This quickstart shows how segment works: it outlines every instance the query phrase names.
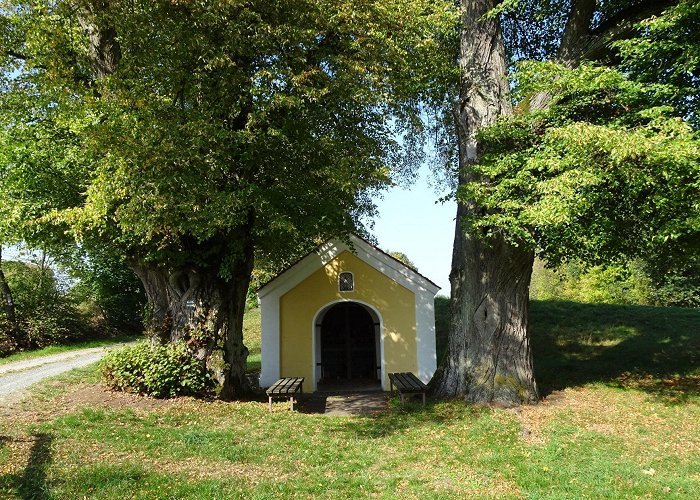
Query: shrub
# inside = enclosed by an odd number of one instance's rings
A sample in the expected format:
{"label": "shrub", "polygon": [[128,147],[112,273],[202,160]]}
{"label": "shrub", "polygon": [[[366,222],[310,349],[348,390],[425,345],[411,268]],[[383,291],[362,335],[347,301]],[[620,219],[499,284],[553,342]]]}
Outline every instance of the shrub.
{"label": "shrub", "polygon": [[68,272],[75,281],[68,294],[90,315],[94,318],[98,318],[109,327],[124,331],[141,331],[143,309],[146,303],[146,297],[140,281],[122,258],[108,254],[89,254],[77,253],[68,264]]}
{"label": "shrub", "polygon": [[556,269],[545,268],[542,261],[536,260],[534,268],[530,290],[530,297],[537,300],[569,300],[586,303],[630,304],[647,305],[651,303],[651,287],[649,279],[645,274],[642,263],[637,260],[623,265],[597,266],[587,266],[583,263],[574,261],[562,264]]}
{"label": "shrub", "polygon": [[5,356],[17,351],[40,348],[52,345],[69,343],[85,339],[90,333],[88,324],[78,311],[75,303],[62,291],[55,274],[51,269],[21,262],[5,261],[3,266],[8,284],[12,291],[16,310],[16,320],[12,325],[0,310],[0,356]]}
{"label": "shrub", "polygon": [[136,344],[108,354],[102,361],[102,370],[104,379],[109,386],[115,389],[163,398],[185,395],[202,395],[212,390],[214,384],[206,369],[192,355],[185,343],[159,345],[146,341],[141,341]]}
{"label": "shrub", "polygon": [[5,357],[19,350],[19,345],[17,340],[17,336],[15,330],[17,325],[10,323],[7,319],[0,315],[0,357]]}

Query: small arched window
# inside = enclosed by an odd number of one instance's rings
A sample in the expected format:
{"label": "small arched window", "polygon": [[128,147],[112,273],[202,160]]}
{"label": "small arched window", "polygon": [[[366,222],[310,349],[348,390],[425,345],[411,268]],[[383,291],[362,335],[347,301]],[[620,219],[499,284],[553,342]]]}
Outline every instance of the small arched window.
{"label": "small arched window", "polygon": [[350,272],[341,272],[339,276],[339,292],[350,292],[354,291],[354,275]]}

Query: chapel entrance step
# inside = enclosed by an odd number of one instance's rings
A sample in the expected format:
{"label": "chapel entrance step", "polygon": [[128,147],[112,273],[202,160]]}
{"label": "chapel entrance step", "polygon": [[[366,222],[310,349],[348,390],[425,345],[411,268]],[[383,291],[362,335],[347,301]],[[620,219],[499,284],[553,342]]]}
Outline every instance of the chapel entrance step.
{"label": "chapel entrance step", "polygon": [[349,416],[370,415],[382,413],[388,410],[388,393],[377,391],[371,392],[346,392],[338,393],[318,392],[308,395],[301,400],[297,408],[299,412],[306,413],[321,414],[329,416]]}

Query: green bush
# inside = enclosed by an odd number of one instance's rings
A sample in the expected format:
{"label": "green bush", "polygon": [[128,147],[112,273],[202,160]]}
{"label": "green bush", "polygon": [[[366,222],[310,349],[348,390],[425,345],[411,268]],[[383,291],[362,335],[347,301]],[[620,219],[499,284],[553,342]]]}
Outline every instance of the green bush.
{"label": "green bush", "polygon": [[68,262],[67,271],[76,281],[70,289],[69,294],[88,314],[104,323],[109,327],[124,331],[134,332],[141,331],[142,321],[142,312],[146,303],[145,293],[139,280],[129,268],[123,258],[107,254],[90,254],[78,253]]}
{"label": "green bush", "polygon": [[49,268],[12,261],[3,261],[3,269],[9,286],[12,291],[16,310],[16,321],[12,325],[0,310],[0,356],[5,356],[17,351],[42,348],[50,345],[63,344],[83,340],[90,335],[89,326],[72,299],[63,292],[54,272]]}
{"label": "green bush", "polygon": [[650,281],[644,272],[643,265],[636,260],[625,265],[595,266],[589,267],[580,262],[567,262],[554,269],[547,269],[542,261],[536,260],[533,272],[530,290],[530,298],[537,300],[568,300],[585,303],[598,303],[635,305],[648,305],[652,303]]}
{"label": "green bush", "polygon": [[20,347],[15,330],[16,330],[16,326],[11,323],[4,317],[0,314],[0,357],[3,357],[18,351]]}
{"label": "green bush", "polygon": [[145,340],[109,354],[102,361],[103,378],[109,386],[115,389],[163,398],[185,395],[202,395],[212,390],[214,384],[206,369],[194,358],[185,343],[158,345]]}

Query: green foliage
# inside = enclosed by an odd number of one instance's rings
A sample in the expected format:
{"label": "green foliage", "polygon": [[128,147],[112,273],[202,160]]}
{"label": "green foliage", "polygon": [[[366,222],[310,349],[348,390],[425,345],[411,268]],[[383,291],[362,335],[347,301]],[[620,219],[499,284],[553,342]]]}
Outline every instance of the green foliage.
{"label": "green foliage", "polygon": [[655,302],[649,277],[645,274],[643,264],[639,262],[633,262],[628,265],[586,266],[580,262],[569,262],[562,264],[555,269],[549,269],[544,266],[541,261],[537,261],[534,266],[530,293],[531,298],[537,300],[568,300],[585,303],[627,304],[650,305]]}
{"label": "green foliage", "polygon": [[418,272],[416,265],[413,263],[405,253],[398,251],[387,251],[386,253],[411,269]]}
{"label": "green foliage", "polygon": [[157,345],[147,341],[141,341],[135,345],[111,352],[102,361],[103,378],[111,388],[163,398],[185,395],[202,395],[211,390],[213,383],[205,368],[192,356],[186,344],[180,343]]}
{"label": "green foliage", "polygon": [[700,169],[700,141],[691,128],[663,104],[666,93],[665,87],[634,82],[615,70],[585,65],[571,71],[551,63],[528,63],[521,66],[516,94],[523,97],[542,92],[551,95],[551,104],[544,110],[508,119],[482,131],[479,138],[484,153],[477,168],[482,180],[464,185],[457,195],[464,200],[474,200],[485,209],[483,215],[468,220],[469,227],[484,233],[499,231],[514,243],[536,247],[547,261],[554,263],[577,258],[590,264],[610,263],[620,258],[646,257],[659,250],[696,253],[700,222]]}
{"label": "green foliage", "polygon": [[698,272],[699,266],[689,266],[679,272],[674,270],[666,275],[658,276],[655,268],[652,272],[652,276],[657,277],[656,285],[651,293],[654,303],[658,305],[669,305],[685,307],[700,307],[700,275]]}
{"label": "green foliage", "polygon": [[[419,99],[429,100],[454,65],[441,51],[441,36],[454,27],[455,15],[449,5],[433,0],[352,1],[332,2],[324,0],[182,3],[144,1],[103,3],[90,14],[68,2],[4,0],[0,63],[6,71],[1,92],[0,182],[3,207],[11,207],[1,219],[26,239],[55,240],[76,237],[93,250],[107,244],[132,257],[173,266],[210,266],[226,279],[242,251],[240,232],[252,236],[258,252],[271,259],[313,237],[352,231],[360,216],[373,210],[368,194],[390,182],[389,166],[406,162],[392,134],[397,126],[420,132]],[[97,78],[86,23],[105,32],[112,29],[118,34],[119,60],[116,72]]]}
{"label": "green foliage", "polygon": [[90,333],[87,321],[80,314],[72,298],[59,290],[54,274],[51,269],[18,262],[3,262],[3,267],[9,286],[13,292],[17,316],[17,325],[9,325],[0,310],[0,355],[6,355],[18,350],[36,349],[51,345],[63,344],[83,339]]}
{"label": "green foliage", "polygon": [[619,50],[622,61],[622,68],[636,80],[653,83],[662,83],[670,89],[669,101],[693,126],[697,130],[700,126],[700,116],[697,111],[700,104],[700,3],[694,0],[683,0],[666,10],[664,15],[651,18],[641,23],[638,37],[615,42],[615,47]]}
{"label": "green foliage", "polygon": [[145,305],[145,294],[141,284],[136,276],[127,266],[123,259],[104,253],[87,255],[83,254],[71,258],[68,271],[72,277],[78,280],[71,288],[69,293],[77,302],[87,306],[94,305],[101,319],[111,328],[133,331],[140,330],[142,315]]}
{"label": "green foliage", "polygon": [[663,265],[653,260],[651,262],[638,260],[623,264],[588,266],[579,261],[571,261],[561,264],[554,269],[546,268],[541,260],[535,260],[530,291],[530,297],[537,300],[567,300],[586,303],[630,304],[643,305],[695,307],[700,306],[700,284],[691,267],[681,268],[674,262],[667,263],[665,274],[658,274]]}

